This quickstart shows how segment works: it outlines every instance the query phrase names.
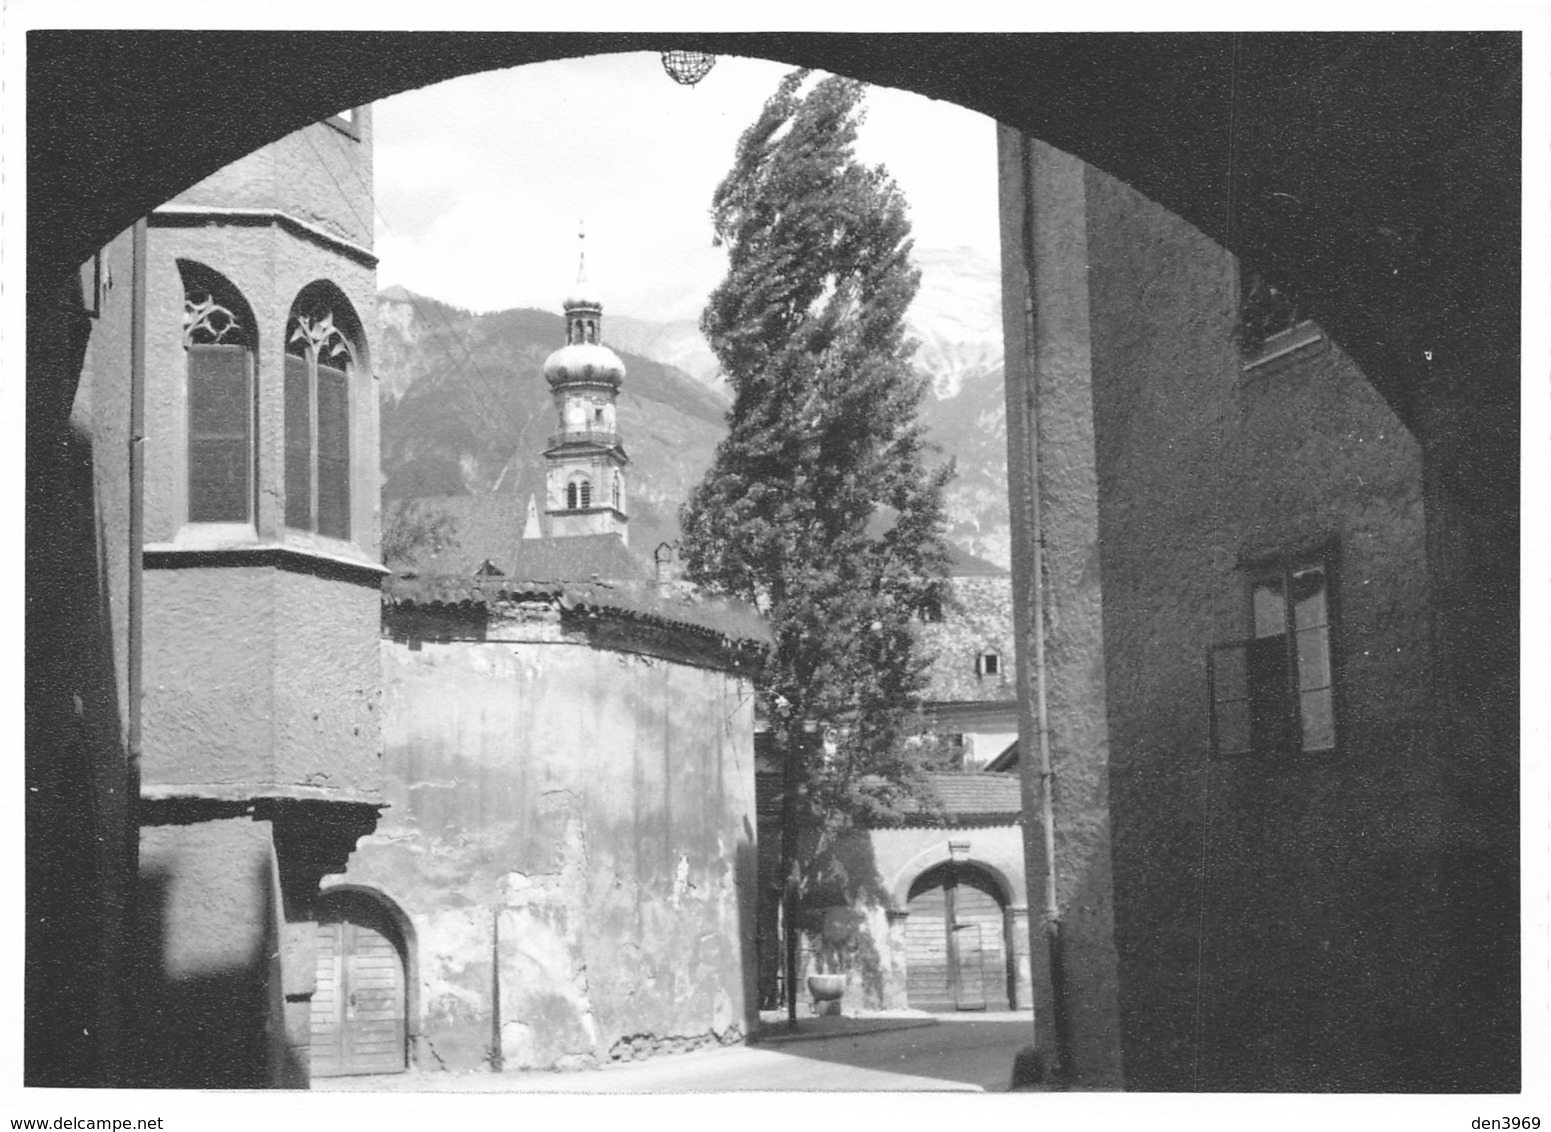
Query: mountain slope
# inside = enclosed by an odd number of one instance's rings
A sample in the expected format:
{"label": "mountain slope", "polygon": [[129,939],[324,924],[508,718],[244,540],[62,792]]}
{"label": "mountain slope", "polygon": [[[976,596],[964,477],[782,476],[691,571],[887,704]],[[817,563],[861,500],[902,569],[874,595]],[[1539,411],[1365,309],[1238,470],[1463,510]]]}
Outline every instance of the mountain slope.
{"label": "mountain slope", "polygon": [[[375,363],[382,385],[382,462],[384,499],[476,497],[453,508],[481,529],[491,525],[468,509],[482,509],[476,498],[495,493],[508,498],[483,510],[520,517],[531,494],[544,506],[543,448],[557,426],[550,391],[541,374],[543,361],[564,340],[564,319],[555,312],[512,310],[476,315],[394,287],[379,295],[380,338]],[[701,367],[712,357],[693,323],[658,323],[605,314],[603,336],[627,365],[619,400],[620,428],[629,457],[631,549],[648,561],[656,544],[677,539],[677,510],[708,468],[725,429],[726,390],[634,350],[633,343]],[[1004,413],[999,341],[958,315],[938,321],[933,339],[924,341],[916,365],[933,383],[921,414],[931,439],[957,461],[958,474],[948,490],[949,538],[959,548],[1004,567],[1008,564]],[[985,287],[979,269],[965,272],[967,293]],[[955,306],[938,294],[937,305]]]}

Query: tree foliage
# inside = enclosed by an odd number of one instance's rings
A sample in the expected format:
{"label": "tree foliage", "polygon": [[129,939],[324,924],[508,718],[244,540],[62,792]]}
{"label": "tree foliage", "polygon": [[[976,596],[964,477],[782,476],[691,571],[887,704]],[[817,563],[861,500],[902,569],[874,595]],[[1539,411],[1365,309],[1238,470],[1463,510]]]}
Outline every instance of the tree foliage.
{"label": "tree foliage", "polygon": [[[727,438],[680,516],[688,576],[755,602],[769,620],[778,642],[759,691],[777,757],[801,757],[805,806],[830,837],[855,820],[892,817],[906,798],[920,794],[920,770],[932,744],[910,740],[924,675],[914,625],[922,610],[941,600],[948,562],[943,495],[952,463],[933,469],[917,414],[927,386],[909,363],[916,344],[905,336],[904,317],[918,286],[906,201],[883,167],[864,167],[853,155],[865,88],[853,80],[826,77],[802,93],[808,74],[800,70],[786,77],[739,143],[734,166],[714,195],[712,213],[717,243],[727,248],[729,271],[710,299],[700,323],[734,392]],[[828,745],[802,739],[805,719],[833,737]]]}
{"label": "tree foliage", "polygon": [[401,569],[412,567],[424,559],[458,545],[456,519],[445,511],[429,508],[417,499],[401,499],[387,503],[383,511],[382,554],[385,565]]}

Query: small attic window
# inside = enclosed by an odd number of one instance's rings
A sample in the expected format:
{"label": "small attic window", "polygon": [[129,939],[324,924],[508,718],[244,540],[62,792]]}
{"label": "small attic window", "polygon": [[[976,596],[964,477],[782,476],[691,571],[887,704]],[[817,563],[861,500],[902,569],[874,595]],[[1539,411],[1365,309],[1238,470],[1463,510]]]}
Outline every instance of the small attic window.
{"label": "small attic window", "polygon": [[985,651],[977,654],[975,662],[975,671],[977,676],[1000,676],[1002,672],[1002,661],[1000,653],[993,651]]}

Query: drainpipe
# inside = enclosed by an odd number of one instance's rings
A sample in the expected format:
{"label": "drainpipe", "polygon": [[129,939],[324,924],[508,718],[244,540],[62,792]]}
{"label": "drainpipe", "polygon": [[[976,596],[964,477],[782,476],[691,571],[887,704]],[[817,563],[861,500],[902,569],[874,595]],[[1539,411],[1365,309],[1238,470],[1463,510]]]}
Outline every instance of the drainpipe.
{"label": "drainpipe", "polygon": [[128,775],[130,791],[128,801],[132,811],[139,798],[141,746],[142,615],[144,476],[144,428],[147,277],[147,221],[143,218],[135,222],[132,231],[132,282],[129,459],[129,549],[127,615]]}
{"label": "drainpipe", "polygon": [[[144,480],[144,425],[146,370],[147,246],[147,220],[141,217],[132,227],[130,396],[128,450],[129,495],[126,618],[126,748],[124,830],[124,890],[121,897],[117,964],[122,977],[128,966],[125,937],[133,930],[137,915],[139,820],[142,742]],[[130,994],[127,1011],[122,996],[118,1008],[120,1020],[115,1050],[110,1054],[109,1077],[117,1085],[129,1084],[126,1068],[128,1050],[138,1039],[136,1002]]]}
{"label": "drainpipe", "polygon": [[1033,609],[1029,628],[1032,639],[1037,749],[1045,873],[1044,914],[1052,997],[1052,1022],[1055,1045],[1055,1072],[1059,1079],[1069,1079],[1072,1071],[1070,1031],[1064,963],[1061,913],[1057,890],[1058,876],[1055,852],[1053,791],[1055,778],[1050,749],[1045,642],[1042,503],[1039,455],[1039,376],[1034,269],[1035,219],[1031,138],[1019,131],[1020,183],[1022,199],[1022,261],[1024,300],[1024,348],[1028,396],[1019,399],[1027,489],[1029,533],[1028,542],[1032,549],[1029,586]]}
{"label": "drainpipe", "polygon": [[500,966],[499,933],[500,901],[492,907],[492,958],[491,1047],[489,1060],[493,1072],[502,1072],[504,1068],[502,1036]]}

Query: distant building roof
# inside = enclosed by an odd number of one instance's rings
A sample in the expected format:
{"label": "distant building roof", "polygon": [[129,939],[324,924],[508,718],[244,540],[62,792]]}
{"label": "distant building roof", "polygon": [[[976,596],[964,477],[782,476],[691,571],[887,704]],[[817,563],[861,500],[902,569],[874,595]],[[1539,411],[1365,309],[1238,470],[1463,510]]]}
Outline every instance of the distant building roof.
{"label": "distant building roof", "polygon": [[995,576],[1009,576],[1010,572],[1006,569],[991,562],[977,557],[950,543],[949,548],[950,563],[948,572],[951,577]]}
{"label": "distant building roof", "polygon": [[[994,773],[979,771],[937,771],[925,775],[937,802],[935,807],[930,804],[906,803],[903,824],[917,826],[938,821],[947,825],[989,821],[1005,823],[1016,820],[1022,813],[1021,781],[1018,774]],[[778,769],[760,771],[756,776],[756,802],[759,816],[767,821],[780,821],[782,774]]]}
{"label": "distant building roof", "polygon": [[972,816],[1013,815],[1022,813],[1021,780],[1016,773],[966,772],[936,772],[928,775],[944,811],[948,814],[959,817]]}
{"label": "distant building roof", "polygon": [[763,651],[774,643],[768,626],[753,608],[741,602],[710,598],[679,589],[668,593],[647,582],[619,583],[521,579],[499,576],[401,574],[387,577],[382,583],[385,606],[449,612],[490,611],[504,603],[550,602],[565,613],[583,615],[604,614],[644,624],[694,633],[735,647]]}
{"label": "distant building roof", "polygon": [[648,577],[648,572],[616,533],[523,539],[528,496],[504,491],[464,496],[438,496],[422,498],[421,505],[426,512],[442,512],[453,518],[455,544],[435,555],[424,556],[414,563],[417,573],[444,575],[473,575],[490,565],[508,578],[536,581],[638,580]]}
{"label": "distant building roof", "polygon": [[498,559],[496,563],[510,577],[533,581],[588,581],[592,580],[623,581],[645,579],[646,573],[616,533],[519,540],[509,566]]}

